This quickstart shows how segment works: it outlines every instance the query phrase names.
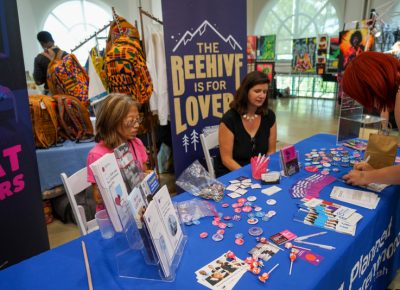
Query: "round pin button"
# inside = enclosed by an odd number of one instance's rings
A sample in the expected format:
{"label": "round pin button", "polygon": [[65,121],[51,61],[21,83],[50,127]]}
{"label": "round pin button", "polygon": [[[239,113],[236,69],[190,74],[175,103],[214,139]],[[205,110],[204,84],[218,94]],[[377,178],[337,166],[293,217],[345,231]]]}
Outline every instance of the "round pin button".
{"label": "round pin button", "polygon": [[258,211],[260,212],[256,212],[255,216],[261,218],[266,214],[262,211]]}
{"label": "round pin button", "polygon": [[239,208],[235,208],[234,211],[235,213],[239,213],[242,212],[242,208],[238,207]]}
{"label": "round pin button", "polygon": [[218,227],[221,229],[225,229],[226,228],[226,224],[221,222],[221,223],[218,224]]}
{"label": "round pin button", "polygon": [[261,208],[263,207],[257,206],[255,208],[254,206],[254,211],[259,212],[263,209]]}
{"label": "round pin button", "polygon": [[221,205],[223,206],[221,207],[225,208],[229,207],[229,204],[227,203],[225,203]]}
{"label": "round pin button", "polygon": [[248,224],[253,224],[251,225],[256,224],[257,224],[259,220],[256,218],[251,218],[247,220]]}
{"label": "round pin button", "polygon": [[212,237],[213,240],[216,241],[221,241],[224,237],[224,236],[218,233],[215,233]]}
{"label": "round pin button", "polygon": [[241,233],[237,233],[236,235],[235,233],[235,238],[238,239],[243,238],[243,234]]}
{"label": "round pin button", "polygon": [[263,232],[262,228],[260,227],[251,227],[248,231],[248,233],[252,236],[260,236]]}
{"label": "round pin button", "polygon": [[251,202],[255,201],[257,198],[254,196],[248,196],[247,200]]}
{"label": "round pin button", "polygon": [[200,232],[200,236],[199,234],[200,238],[204,238],[203,239],[207,237],[208,237],[208,232],[202,232],[201,234]]}
{"label": "round pin button", "polygon": [[235,244],[239,245],[240,246],[244,244],[244,239],[242,238],[239,238],[235,239]]}
{"label": "round pin button", "polygon": [[276,211],[270,210],[272,211],[268,211],[268,213],[266,215],[269,217],[274,217],[272,216],[276,215]]}
{"label": "round pin button", "polygon": [[224,216],[223,219],[226,220],[230,220],[233,218],[230,216]]}
{"label": "round pin button", "polygon": [[237,202],[238,200],[238,203],[242,203],[242,204],[246,202],[247,201],[246,198],[238,198]]}
{"label": "round pin button", "polygon": [[251,212],[252,211],[252,207],[250,206],[246,206],[242,208],[242,211],[245,212]]}
{"label": "round pin button", "polygon": [[239,215],[234,215],[232,219],[235,221],[240,221],[241,220],[241,216]]}
{"label": "round pin button", "polygon": [[218,234],[223,235],[224,235],[225,231],[226,230],[221,229],[217,231]]}
{"label": "round pin button", "polygon": [[269,205],[275,205],[276,204],[276,200],[274,199],[269,199],[265,202]]}

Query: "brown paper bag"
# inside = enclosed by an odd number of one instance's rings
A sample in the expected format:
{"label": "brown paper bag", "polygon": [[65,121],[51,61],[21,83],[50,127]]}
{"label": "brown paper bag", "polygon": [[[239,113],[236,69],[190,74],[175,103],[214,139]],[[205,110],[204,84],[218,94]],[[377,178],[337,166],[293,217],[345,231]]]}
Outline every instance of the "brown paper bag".
{"label": "brown paper bag", "polygon": [[366,151],[365,152],[365,158],[370,157],[369,163],[373,168],[378,169],[389,166],[393,165],[397,154],[397,144],[398,140],[397,136],[392,136],[380,134],[370,134]]}

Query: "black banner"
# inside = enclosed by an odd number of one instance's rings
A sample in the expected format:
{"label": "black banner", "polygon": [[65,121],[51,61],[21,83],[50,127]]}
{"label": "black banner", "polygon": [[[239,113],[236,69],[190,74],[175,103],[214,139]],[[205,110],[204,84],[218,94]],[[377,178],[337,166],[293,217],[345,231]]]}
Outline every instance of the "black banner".
{"label": "black banner", "polygon": [[39,183],[38,172],[32,130],[27,91],[24,63],[20,35],[17,5],[16,0],[0,0],[0,230],[1,234],[0,243],[0,270],[25,259],[49,249],[49,245],[44,217]]}

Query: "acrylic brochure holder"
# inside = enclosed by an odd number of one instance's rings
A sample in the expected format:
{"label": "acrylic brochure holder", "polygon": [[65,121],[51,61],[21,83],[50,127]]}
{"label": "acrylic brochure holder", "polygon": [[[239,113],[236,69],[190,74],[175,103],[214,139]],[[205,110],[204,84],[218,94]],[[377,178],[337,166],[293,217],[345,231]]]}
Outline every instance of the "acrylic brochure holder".
{"label": "acrylic brochure holder", "polygon": [[187,236],[183,233],[182,238],[176,248],[175,252],[172,256],[172,260],[168,258],[165,251],[161,251],[161,258],[157,253],[154,247],[159,247],[163,248],[165,241],[162,239],[152,239],[145,226],[139,230],[137,226],[132,216],[124,228],[124,232],[126,237],[127,243],[126,248],[116,254],[116,258],[118,271],[118,275],[122,278],[140,279],[149,280],[156,280],[168,282],[171,282],[175,280],[176,272],[180,262],[187,240]]}

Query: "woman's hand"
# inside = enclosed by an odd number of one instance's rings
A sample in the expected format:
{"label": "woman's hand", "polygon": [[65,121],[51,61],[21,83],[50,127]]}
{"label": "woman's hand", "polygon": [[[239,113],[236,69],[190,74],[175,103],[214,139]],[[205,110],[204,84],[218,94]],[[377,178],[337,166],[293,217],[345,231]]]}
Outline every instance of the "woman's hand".
{"label": "woman's hand", "polygon": [[347,174],[343,176],[343,180],[344,179],[346,183],[357,186],[362,186],[366,185],[370,183],[368,179],[369,171],[353,170]]}
{"label": "woman's hand", "polygon": [[356,163],[354,166],[354,170],[363,171],[367,171],[374,170],[374,169],[369,163],[365,162],[359,162],[361,163]]}

